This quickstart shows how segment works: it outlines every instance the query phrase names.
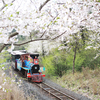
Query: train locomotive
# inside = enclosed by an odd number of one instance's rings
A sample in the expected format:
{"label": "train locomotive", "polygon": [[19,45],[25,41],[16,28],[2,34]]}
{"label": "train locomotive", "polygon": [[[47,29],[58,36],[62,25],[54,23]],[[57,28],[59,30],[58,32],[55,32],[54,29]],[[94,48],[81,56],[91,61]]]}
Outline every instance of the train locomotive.
{"label": "train locomotive", "polygon": [[16,69],[20,71],[26,78],[27,76],[28,81],[37,82],[42,82],[43,81],[43,77],[45,77],[44,73],[43,75],[41,71],[40,72],[39,59],[38,61],[39,54],[34,54],[28,53],[24,50],[20,51],[22,50],[19,51],[14,51],[10,54],[12,54],[12,66],[16,71]]}

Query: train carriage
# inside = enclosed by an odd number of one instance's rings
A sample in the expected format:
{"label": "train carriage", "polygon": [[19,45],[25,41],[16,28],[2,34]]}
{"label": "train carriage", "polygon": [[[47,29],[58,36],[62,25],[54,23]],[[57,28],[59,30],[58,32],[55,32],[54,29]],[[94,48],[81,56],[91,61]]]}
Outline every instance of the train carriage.
{"label": "train carriage", "polygon": [[19,70],[24,76],[28,78],[29,81],[36,82],[42,82],[43,81],[43,77],[45,77],[45,74],[44,76],[40,70],[39,61],[38,59],[39,55],[40,54],[33,53],[35,54],[27,53],[26,51],[20,50],[22,51],[14,51],[10,54],[12,54],[12,67],[15,69]]}

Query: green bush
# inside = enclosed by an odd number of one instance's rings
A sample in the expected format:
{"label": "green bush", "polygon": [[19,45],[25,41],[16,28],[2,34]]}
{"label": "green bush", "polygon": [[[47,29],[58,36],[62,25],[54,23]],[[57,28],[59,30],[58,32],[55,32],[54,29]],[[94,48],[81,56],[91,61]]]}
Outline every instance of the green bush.
{"label": "green bush", "polygon": [[[43,58],[42,59],[42,63],[46,68],[46,73],[49,75],[61,76],[60,77],[67,72],[70,72],[68,71],[73,69],[73,62],[74,54],[73,50],[70,50],[70,52],[68,52],[65,50],[58,50],[58,48],[54,49],[50,52],[51,53]],[[84,50],[86,49],[81,49],[81,51],[77,51],[76,55],[75,64],[75,70],[77,71],[81,71],[82,69],[82,67],[89,67],[90,69],[94,69],[96,67],[100,66],[100,57],[98,57],[95,59],[94,60],[95,55],[96,57],[97,51],[92,48],[90,49]]]}
{"label": "green bush", "polygon": [[[1,64],[4,63],[8,61],[11,61],[11,56],[7,51],[3,51],[5,52],[0,53],[0,67],[2,67],[5,66]],[[1,65],[2,65],[3,66],[1,66]]]}
{"label": "green bush", "polygon": [[42,62],[43,64],[46,68],[46,73],[50,75],[60,76],[61,77],[66,71],[68,67],[67,68],[66,57],[65,51],[59,51],[58,48],[55,49],[50,52],[50,55],[46,56],[43,58],[42,57]]}

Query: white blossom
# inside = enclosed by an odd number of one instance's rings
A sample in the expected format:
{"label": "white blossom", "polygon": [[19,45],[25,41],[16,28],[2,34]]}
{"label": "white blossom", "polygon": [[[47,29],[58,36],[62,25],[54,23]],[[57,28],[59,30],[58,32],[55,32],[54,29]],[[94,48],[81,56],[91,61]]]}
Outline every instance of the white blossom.
{"label": "white blossom", "polygon": [[0,89],[2,89],[2,86],[0,84]]}
{"label": "white blossom", "polygon": [[5,81],[2,85],[4,86],[6,83]]}
{"label": "white blossom", "polygon": [[6,89],[5,88],[1,89],[5,92],[6,92]]}
{"label": "white blossom", "polygon": [[5,78],[4,81],[7,81]]}
{"label": "white blossom", "polygon": [[2,70],[4,70],[4,67],[2,67]]}
{"label": "white blossom", "polygon": [[6,75],[4,74],[6,73],[2,73],[2,76]]}
{"label": "white blossom", "polygon": [[[52,0],[45,5],[41,11],[42,12],[38,11],[38,10],[40,6],[45,0],[36,0],[31,2],[31,0],[15,0],[15,1],[11,7],[10,4],[11,0],[6,0],[6,4],[8,1],[8,7],[7,7],[1,11],[0,12],[0,33],[2,33],[0,36],[0,43],[5,43],[5,44],[9,43],[8,38],[8,33],[12,31],[12,29],[16,29],[16,30],[19,34],[20,35],[24,35],[29,36],[31,30],[39,30],[41,34],[42,33],[46,30],[46,31],[45,35],[49,35],[47,33],[55,32],[56,29],[56,36],[65,31],[66,30],[68,30],[68,34],[72,34],[79,31],[80,30],[79,26],[84,26],[89,29],[100,33],[99,17],[100,10],[99,12],[100,4],[100,3],[93,0],[85,0],[84,2],[81,0]],[[11,38],[9,42],[14,43],[18,41],[16,38]],[[12,51],[14,47],[13,43],[9,51]],[[2,8],[2,4],[0,1],[0,5]],[[60,3],[65,3],[62,5],[60,5]],[[37,36],[40,36],[38,32]],[[66,35],[67,37],[67,34]]]}
{"label": "white blossom", "polygon": [[10,81],[15,82],[15,80],[13,79]]}

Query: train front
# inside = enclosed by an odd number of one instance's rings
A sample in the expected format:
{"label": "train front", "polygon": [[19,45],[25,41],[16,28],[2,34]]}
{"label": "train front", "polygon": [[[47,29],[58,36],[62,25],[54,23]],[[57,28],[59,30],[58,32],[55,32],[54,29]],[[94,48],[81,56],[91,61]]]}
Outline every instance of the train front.
{"label": "train front", "polygon": [[46,76],[41,73],[43,72],[40,72],[40,68],[39,63],[37,56],[36,55],[33,59],[33,63],[30,62],[30,67],[31,67],[29,72],[28,70],[27,76],[28,80],[32,81],[33,82],[42,82],[43,81],[43,77],[44,77]]}

